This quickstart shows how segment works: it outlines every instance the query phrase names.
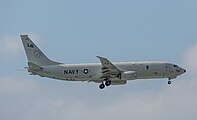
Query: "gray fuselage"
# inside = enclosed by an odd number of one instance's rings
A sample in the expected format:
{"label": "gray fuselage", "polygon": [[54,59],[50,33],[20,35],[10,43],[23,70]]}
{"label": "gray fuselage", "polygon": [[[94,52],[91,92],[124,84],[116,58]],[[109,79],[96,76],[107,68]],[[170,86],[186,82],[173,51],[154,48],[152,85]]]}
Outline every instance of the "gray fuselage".
{"label": "gray fuselage", "polygon": [[[74,81],[88,81],[101,82],[104,80],[100,77],[102,76],[101,69],[102,65],[98,63],[90,63],[88,64],[62,64],[56,65],[40,66],[44,69],[43,70],[38,72],[34,71],[37,74],[41,76],[57,79],[63,80]],[[118,63],[116,62],[114,63],[113,63],[117,68],[123,71],[135,71],[137,75],[137,79],[141,79],[160,78],[167,78],[171,79],[175,78],[179,75],[185,72],[185,70],[181,68],[176,65],[168,63],[162,62],[122,62]]]}

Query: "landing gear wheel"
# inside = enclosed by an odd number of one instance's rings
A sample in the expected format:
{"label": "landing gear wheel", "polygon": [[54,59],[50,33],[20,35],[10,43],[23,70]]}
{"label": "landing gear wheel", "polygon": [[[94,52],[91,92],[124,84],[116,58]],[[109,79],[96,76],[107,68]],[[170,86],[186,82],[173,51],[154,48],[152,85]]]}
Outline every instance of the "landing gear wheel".
{"label": "landing gear wheel", "polygon": [[99,86],[100,89],[104,89],[105,87],[105,86],[102,82]]}
{"label": "landing gear wheel", "polygon": [[106,81],[105,84],[106,86],[110,86],[111,85],[111,81]]}
{"label": "landing gear wheel", "polygon": [[168,84],[171,84],[171,81],[168,81]]}

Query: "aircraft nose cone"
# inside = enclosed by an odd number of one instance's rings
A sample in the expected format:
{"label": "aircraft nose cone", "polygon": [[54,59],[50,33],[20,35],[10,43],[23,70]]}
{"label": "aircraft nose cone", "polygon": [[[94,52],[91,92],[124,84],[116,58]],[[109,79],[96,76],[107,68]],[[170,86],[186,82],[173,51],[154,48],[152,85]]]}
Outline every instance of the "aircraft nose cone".
{"label": "aircraft nose cone", "polygon": [[181,74],[185,73],[187,71],[185,69],[181,68]]}
{"label": "aircraft nose cone", "polygon": [[176,70],[176,71],[178,75],[180,75],[186,72],[186,70],[180,67]]}

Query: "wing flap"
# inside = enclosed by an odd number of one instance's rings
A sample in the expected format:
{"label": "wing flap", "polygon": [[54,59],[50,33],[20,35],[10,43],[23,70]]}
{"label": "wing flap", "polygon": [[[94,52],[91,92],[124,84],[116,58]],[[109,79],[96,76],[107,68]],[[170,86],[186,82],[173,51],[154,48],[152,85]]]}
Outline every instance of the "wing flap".
{"label": "wing flap", "polygon": [[127,83],[127,81],[125,80],[120,80],[116,81],[111,81],[111,84],[114,85],[122,85]]}

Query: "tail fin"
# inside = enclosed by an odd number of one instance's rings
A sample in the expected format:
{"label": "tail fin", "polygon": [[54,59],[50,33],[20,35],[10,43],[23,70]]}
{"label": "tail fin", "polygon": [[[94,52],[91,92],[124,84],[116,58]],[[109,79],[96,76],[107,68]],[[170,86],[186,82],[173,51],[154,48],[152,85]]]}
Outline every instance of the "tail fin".
{"label": "tail fin", "polygon": [[28,62],[28,63],[32,63],[38,65],[38,66],[53,65],[59,64],[61,63],[55,62],[53,61],[48,58],[47,57],[38,47],[34,44],[28,36],[29,35],[20,35],[21,39],[23,43],[24,48],[27,56]]}

